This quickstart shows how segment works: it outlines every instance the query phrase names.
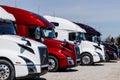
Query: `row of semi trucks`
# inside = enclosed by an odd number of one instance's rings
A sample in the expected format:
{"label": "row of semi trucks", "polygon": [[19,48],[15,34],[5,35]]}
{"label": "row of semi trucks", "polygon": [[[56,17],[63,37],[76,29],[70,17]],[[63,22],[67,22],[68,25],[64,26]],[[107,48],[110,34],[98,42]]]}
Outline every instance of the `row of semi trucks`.
{"label": "row of semi trucks", "polygon": [[1,42],[0,51],[0,80],[13,80],[16,78],[24,78],[28,77],[35,78],[45,74],[49,71],[55,71],[70,68],[75,67],[80,64],[83,65],[91,65],[97,62],[106,61],[108,61],[112,59],[117,59],[117,48],[114,44],[114,47],[110,46],[110,48],[105,47],[105,43],[103,44],[100,39],[101,34],[100,33],[89,26],[80,23],[72,22],[68,20],[61,18],[49,16],[42,16],[38,14],[24,10],[17,8],[6,6],[0,5],[0,44]]}

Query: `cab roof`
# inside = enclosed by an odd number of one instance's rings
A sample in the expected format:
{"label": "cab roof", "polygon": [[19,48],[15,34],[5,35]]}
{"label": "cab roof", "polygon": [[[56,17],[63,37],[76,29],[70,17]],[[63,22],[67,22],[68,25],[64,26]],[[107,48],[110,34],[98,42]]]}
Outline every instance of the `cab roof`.
{"label": "cab roof", "polygon": [[1,7],[0,8],[0,17],[1,19],[5,19],[15,21],[15,19],[13,15],[9,13],[4,9]]}
{"label": "cab roof", "polygon": [[14,15],[16,19],[16,23],[19,25],[33,25],[43,27],[54,28],[54,25],[48,22],[46,19],[39,15],[28,11],[17,8],[6,6],[1,5],[2,9],[3,8],[8,12]]}
{"label": "cab roof", "polygon": [[56,29],[62,29],[70,31],[74,31],[81,32],[85,33],[86,31],[85,30],[81,28],[77,25],[70,21],[69,20],[57,17],[48,16],[44,16],[44,18],[46,18],[49,22],[53,22],[58,23],[58,26],[56,26]]}

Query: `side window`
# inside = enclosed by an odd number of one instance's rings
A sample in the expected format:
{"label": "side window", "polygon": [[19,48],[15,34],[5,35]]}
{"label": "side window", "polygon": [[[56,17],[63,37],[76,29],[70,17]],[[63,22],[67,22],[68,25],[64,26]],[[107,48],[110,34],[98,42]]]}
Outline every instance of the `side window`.
{"label": "side window", "polygon": [[74,41],[76,39],[76,35],[73,31],[72,33],[69,33],[69,39],[70,41]]}
{"label": "side window", "polygon": [[28,37],[31,38],[35,38],[35,28],[33,27],[31,28],[29,28],[28,31]]}

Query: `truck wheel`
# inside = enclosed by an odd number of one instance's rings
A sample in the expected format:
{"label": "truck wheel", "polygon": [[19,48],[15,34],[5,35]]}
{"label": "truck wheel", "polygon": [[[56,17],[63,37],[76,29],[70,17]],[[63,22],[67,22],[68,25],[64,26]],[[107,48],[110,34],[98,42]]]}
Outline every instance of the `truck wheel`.
{"label": "truck wheel", "polygon": [[0,62],[0,80],[13,80],[15,76],[15,71],[13,65],[9,62],[5,60],[1,59]]}
{"label": "truck wheel", "polygon": [[54,72],[58,70],[59,66],[57,58],[53,56],[49,56],[49,65],[48,69],[50,72]]}
{"label": "truck wheel", "polygon": [[92,65],[93,63],[93,58],[90,54],[86,53],[85,53],[81,55],[81,65]]}
{"label": "truck wheel", "polygon": [[109,62],[110,58],[109,60],[109,56],[106,52],[105,57],[105,61],[108,62]]}

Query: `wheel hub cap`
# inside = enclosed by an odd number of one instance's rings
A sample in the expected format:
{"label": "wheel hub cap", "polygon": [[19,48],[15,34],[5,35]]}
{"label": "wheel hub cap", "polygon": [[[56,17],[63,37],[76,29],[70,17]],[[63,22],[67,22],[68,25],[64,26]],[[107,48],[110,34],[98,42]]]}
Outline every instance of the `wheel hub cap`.
{"label": "wheel hub cap", "polygon": [[6,80],[8,78],[10,74],[10,70],[7,65],[3,64],[1,64],[0,67],[0,80]]}
{"label": "wheel hub cap", "polygon": [[82,58],[82,62],[85,64],[89,64],[90,62],[90,57],[89,56],[85,56]]}
{"label": "wheel hub cap", "polygon": [[48,69],[51,70],[55,68],[55,61],[53,59],[49,59],[49,65]]}

